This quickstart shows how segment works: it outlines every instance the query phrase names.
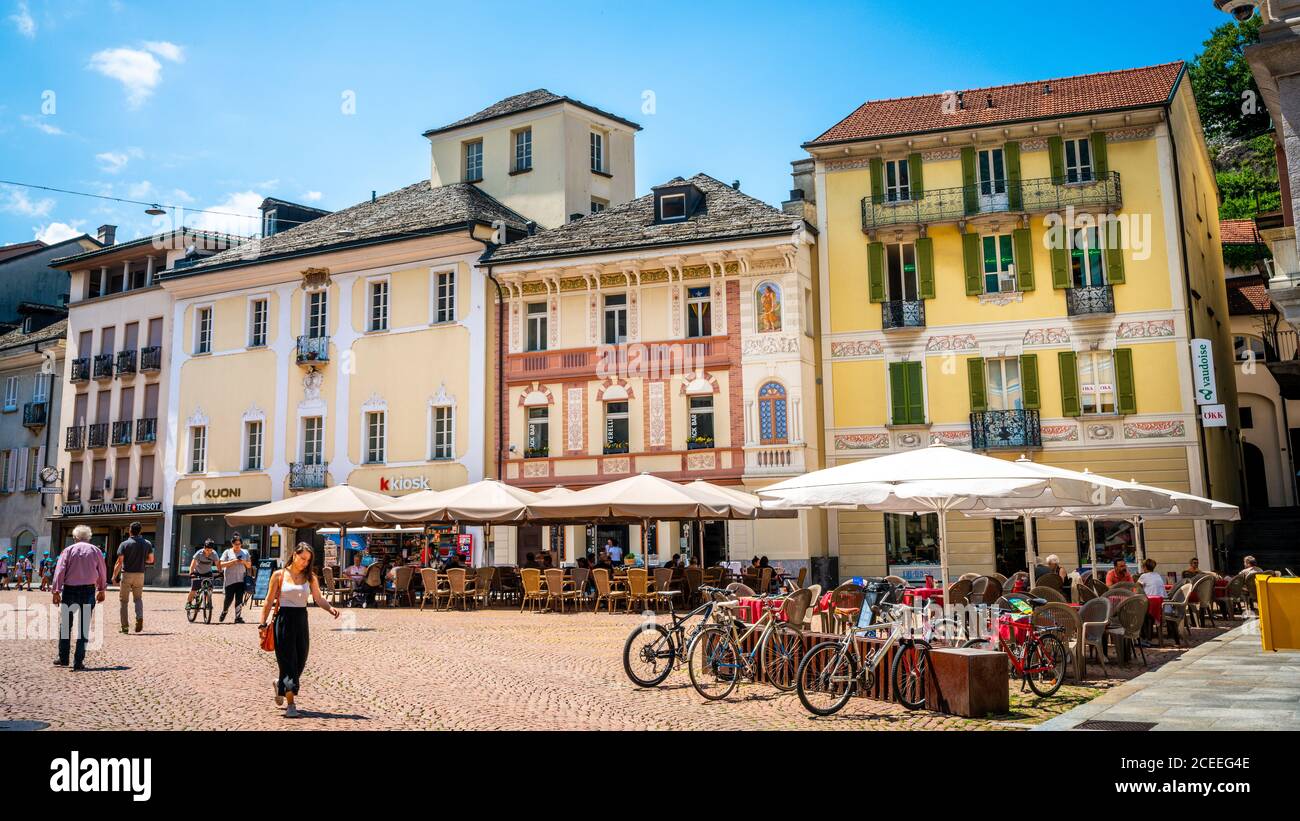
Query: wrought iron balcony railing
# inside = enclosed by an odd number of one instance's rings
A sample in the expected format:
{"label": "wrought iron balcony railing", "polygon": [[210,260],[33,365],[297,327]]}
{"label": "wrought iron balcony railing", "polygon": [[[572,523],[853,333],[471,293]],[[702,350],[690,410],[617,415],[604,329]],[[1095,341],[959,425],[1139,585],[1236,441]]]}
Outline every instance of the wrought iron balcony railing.
{"label": "wrought iron balcony railing", "polygon": [[321,489],[326,487],[327,473],[327,464],[318,464],[292,463],[290,474],[290,490],[315,489]]}
{"label": "wrought iron balcony railing", "polygon": [[882,311],[882,326],[884,330],[913,328],[922,328],[926,327],[925,312],[925,304],[923,300],[892,300],[881,303]]}
{"label": "wrought iron balcony railing", "polygon": [[134,375],[137,371],[137,351],[135,349],[119,351],[116,356],[116,372],[119,377],[126,375]]}
{"label": "wrought iron balcony railing", "polygon": [[161,370],[161,346],[151,346],[140,349],[140,372],[155,372]]}
{"label": "wrought iron balcony railing", "polygon": [[988,450],[1042,447],[1039,410],[989,410],[971,412],[970,423],[973,450]]}
{"label": "wrought iron balcony railing", "polygon": [[109,439],[109,423],[106,422],[89,425],[87,433],[87,443],[90,448],[102,448],[107,447]]}
{"label": "wrought iron balcony railing", "polygon": [[135,438],[137,443],[152,443],[156,441],[157,423],[156,417],[145,417],[137,420],[135,427]]}
{"label": "wrought iron balcony railing", "polygon": [[297,364],[308,365],[318,363],[324,363],[329,361],[329,336],[318,337],[304,336],[297,337],[296,354]]}
{"label": "wrought iron balcony railing", "polygon": [[87,382],[90,378],[90,359],[86,357],[71,360],[70,382]]}
{"label": "wrought iron balcony railing", "polygon": [[151,499],[153,496],[153,490],[152,485],[138,485],[137,490],[136,499]]}
{"label": "wrought iron balcony railing", "polygon": [[114,354],[109,353],[94,356],[92,364],[92,374],[94,379],[109,379],[113,377],[114,363]]}
{"label": "wrought iron balcony railing", "polygon": [[48,421],[48,402],[40,401],[42,402],[29,402],[24,405],[23,416],[23,425],[30,428],[39,428],[45,426]]}
{"label": "wrought iron balcony railing", "polygon": [[112,445],[117,446],[128,445],[132,443],[133,424],[131,420],[113,422],[111,434]]}
{"label": "wrought iron balcony railing", "polygon": [[1115,313],[1113,286],[1109,285],[1070,288],[1066,290],[1067,312],[1069,316],[1110,315]]}
{"label": "wrought iron balcony railing", "polygon": [[872,231],[886,226],[923,224],[961,220],[984,213],[1045,213],[1070,207],[1118,208],[1123,204],[1119,172],[1110,172],[1104,176],[1081,183],[1068,183],[1050,178],[1023,179],[1017,183],[1007,180],[928,190],[918,199],[892,202],[883,197],[865,196],[861,202],[863,231]]}
{"label": "wrought iron balcony railing", "polygon": [[71,426],[66,429],[65,450],[74,451],[82,450],[85,446],[86,426]]}
{"label": "wrought iron balcony railing", "polygon": [[606,443],[603,447],[603,453],[606,455],[621,454],[625,454],[629,452],[629,444],[624,442],[625,443]]}

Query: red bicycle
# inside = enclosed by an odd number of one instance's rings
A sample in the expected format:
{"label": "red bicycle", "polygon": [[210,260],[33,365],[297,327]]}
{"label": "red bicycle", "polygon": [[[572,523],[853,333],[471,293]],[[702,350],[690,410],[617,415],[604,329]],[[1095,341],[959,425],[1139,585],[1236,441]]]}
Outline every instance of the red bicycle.
{"label": "red bicycle", "polygon": [[[1049,697],[1056,693],[1063,681],[1067,660],[1067,652],[1063,642],[1055,633],[1063,629],[1056,626],[1034,626],[1031,619],[1015,620],[1010,617],[1026,615],[1017,611],[1000,609],[996,613],[998,626],[997,647],[1008,655],[1012,672],[1040,697]],[[984,637],[969,640],[961,646],[968,648],[993,649],[992,638]]]}

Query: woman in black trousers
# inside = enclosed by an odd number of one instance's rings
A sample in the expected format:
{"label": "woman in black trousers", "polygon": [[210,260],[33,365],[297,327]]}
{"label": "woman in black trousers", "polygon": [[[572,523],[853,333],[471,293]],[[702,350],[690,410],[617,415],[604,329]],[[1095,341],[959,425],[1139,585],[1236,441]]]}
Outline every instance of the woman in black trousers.
{"label": "woman in black trousers", "polygon": [[309,630],[307,614],[308,597],[336,619],[340,612],[321,596],[319,584],[314,572],[312,548],[308,544],[299,542],[287,567],[273,574],[258,631],[267,630],[267,620],[274,607],[275,653],[280,673],[275,684],[277,706],[289,702],[284,715],[288,718],[298,717],[295,702],[309,651]]}

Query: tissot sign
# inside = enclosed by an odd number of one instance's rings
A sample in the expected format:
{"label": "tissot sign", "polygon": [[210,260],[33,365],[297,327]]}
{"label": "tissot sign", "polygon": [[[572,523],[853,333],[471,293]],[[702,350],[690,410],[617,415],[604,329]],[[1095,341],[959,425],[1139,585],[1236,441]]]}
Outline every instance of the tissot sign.
{"label": "tissot sign", "polygon": [[162,508],[162,501],[152,501],[150,502],[120,503],[94,503],[87,505],[76,503],[63,504],[60,508],[60,514],[64,516],[126,514],[141,513],[153,513],[160,512]]}

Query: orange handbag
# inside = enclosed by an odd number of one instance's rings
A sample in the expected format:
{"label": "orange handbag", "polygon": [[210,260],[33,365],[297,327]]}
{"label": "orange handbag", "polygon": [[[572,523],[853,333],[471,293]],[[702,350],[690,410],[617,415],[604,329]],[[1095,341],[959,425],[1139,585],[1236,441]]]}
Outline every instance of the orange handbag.
{"label": "orange handbag", "polygon": [[265,628],[260,631],[260,646],[263,651],[274,652],[275,646],[274,626],[275,616],[273,615]]}

